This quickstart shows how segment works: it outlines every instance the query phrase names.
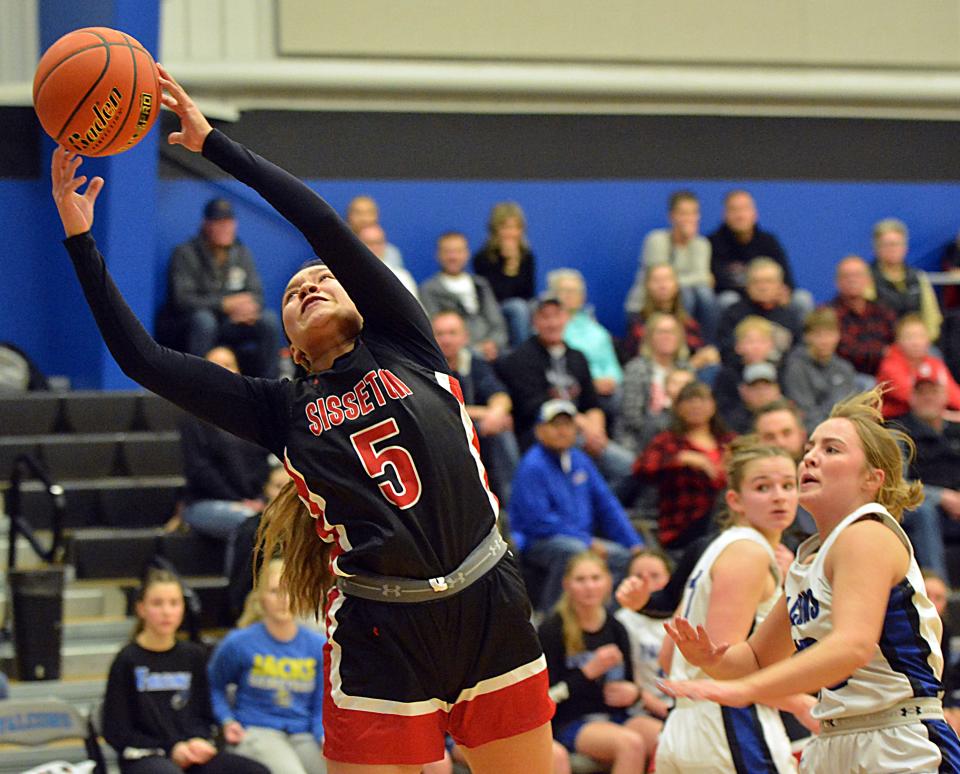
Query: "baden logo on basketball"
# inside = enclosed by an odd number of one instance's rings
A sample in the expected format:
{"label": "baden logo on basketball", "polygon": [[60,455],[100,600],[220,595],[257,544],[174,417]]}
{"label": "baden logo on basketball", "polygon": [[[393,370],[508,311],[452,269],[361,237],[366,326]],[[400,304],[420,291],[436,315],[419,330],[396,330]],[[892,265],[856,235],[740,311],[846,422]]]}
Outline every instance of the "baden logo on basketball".
{"label": "baden logo on basketball", "polygon": [[128,141],[124,144],[123,149],[124,150],[133,145],[138,141],[145,128],[148,128],[152,122],[153,108],[154,102],[153,95],[147,92],[140,93],[140,103],[139,114],[135,130]]}
{"label": "baden logo on basketball", "polygon": [[75,132],[67,137],[67,141],[76,151],[81,153],[91,150],[96,150],[102,143],[108,134],[107,130],[123,116],[123,97],[119,89],[115,85],[102,105],[95,102],[92,106],[93,122],[84,133]]}

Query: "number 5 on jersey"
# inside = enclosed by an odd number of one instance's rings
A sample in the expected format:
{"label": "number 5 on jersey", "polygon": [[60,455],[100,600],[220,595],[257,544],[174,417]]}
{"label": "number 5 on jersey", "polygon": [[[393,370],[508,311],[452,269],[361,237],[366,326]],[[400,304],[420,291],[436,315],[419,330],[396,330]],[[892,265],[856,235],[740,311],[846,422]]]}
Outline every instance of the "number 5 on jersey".
{"label": "number 5 on jersey", "polygon": [[395,445],[377,449],[374,445],[400,434],[395,419],[388,418],[370,427],[352,434],[350,439],[363,465],[365,472],[374,480],[384,477],[386,466],[391,466],[395,473],[399,487],[389,478],[378,482],[378,487],[385,498],[402,510],[410,508],[419,501],[422,489],[420,478],[412,457],[408,450],[400,446]]}

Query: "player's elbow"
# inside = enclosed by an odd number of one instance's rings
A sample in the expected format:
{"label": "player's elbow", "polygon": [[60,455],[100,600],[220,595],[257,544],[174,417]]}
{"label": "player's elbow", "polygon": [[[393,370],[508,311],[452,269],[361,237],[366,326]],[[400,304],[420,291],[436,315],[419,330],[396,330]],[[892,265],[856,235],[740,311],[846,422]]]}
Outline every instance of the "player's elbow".
{"label": "player's elbow", "polygon": [[877,642],[869,638],[857,635],[842,637],[842,645],[835,651],[844,661],[844,666],[849,668],[849,673],[866,666],[872,659],[876,649]]}

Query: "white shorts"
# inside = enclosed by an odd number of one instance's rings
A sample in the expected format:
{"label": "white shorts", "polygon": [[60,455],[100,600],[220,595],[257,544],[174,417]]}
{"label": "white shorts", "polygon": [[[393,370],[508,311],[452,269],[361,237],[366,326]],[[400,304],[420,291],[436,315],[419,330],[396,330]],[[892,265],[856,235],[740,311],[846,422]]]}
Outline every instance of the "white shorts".
{"label": "white shorts", "polygon": [[883,729],[816,737],[804,748],[800,770],[809,774],[875,774],[879,772],[896,772],[904,774],[932,774],[936,772],[960,772],[960,743],[952,729],[942,720],[931,720]]}
{"label": "white shorts", "polygon": [[668,717],[658,743],[656,754],[656,774],[717,774],[733,772],[740,774],[793,774],[796,770],[796,761],[792,754],[789,740],[778,712],[770,707],[757,705],[741,709],[722,707],[711,702],[695,702],[681,699]]}

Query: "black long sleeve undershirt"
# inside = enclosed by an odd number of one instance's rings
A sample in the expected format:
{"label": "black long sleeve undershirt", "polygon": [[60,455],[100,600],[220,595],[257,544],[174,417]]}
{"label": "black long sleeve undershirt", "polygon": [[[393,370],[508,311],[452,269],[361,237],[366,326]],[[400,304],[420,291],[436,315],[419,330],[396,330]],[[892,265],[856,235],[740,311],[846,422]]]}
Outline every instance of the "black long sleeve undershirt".
{"label": "black long sleeve undershirt", "polygon": [[389,267],[369,251],[331,206],[299,179],[214,129],[204,142],[203,155],[236,178],[261,194],[279,213],[302,233],[318,257],[326,263],[353,300],[364,319],[364,337],[377,337],[379,343],[392,345],[418,362],[446,372],[448,367],[434,340],[431,325],[418,301],[403,286]]}

